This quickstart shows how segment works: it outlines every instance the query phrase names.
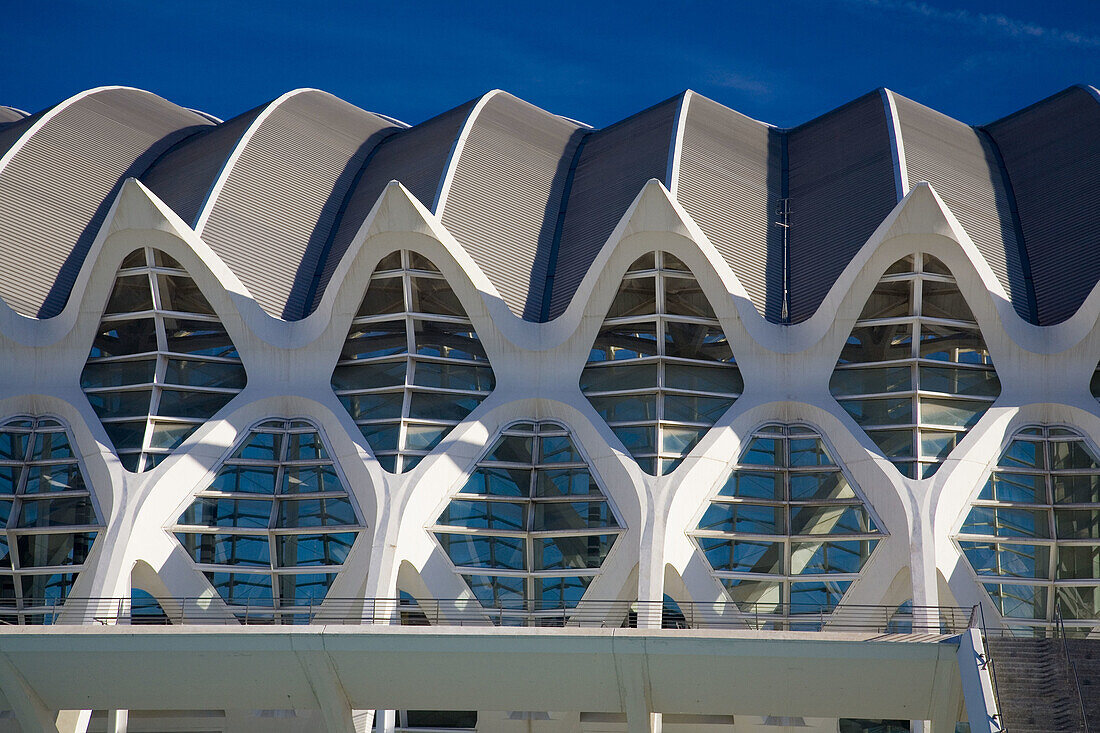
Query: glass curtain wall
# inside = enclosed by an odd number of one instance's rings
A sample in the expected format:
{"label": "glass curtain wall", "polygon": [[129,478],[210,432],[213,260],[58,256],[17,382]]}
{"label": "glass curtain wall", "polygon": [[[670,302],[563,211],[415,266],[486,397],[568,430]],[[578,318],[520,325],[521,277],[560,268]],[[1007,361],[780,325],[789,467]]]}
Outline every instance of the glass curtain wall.
{"label": "glass curtain wall", "polygon": [[555,422],[524,423],[509,425],[477,465],[474,472],[437,519],[431,531],[483,608],[505,609],[513,623],[521,623],[542,613],[561,622],[564,609],[575,608],[623,530],[595,474],[565,427]]}
{"label": "glass curtain wall", "polygon": [[360,529],[364,526],[318,428],[307,420],[267,420],[251,430],[222,466],[211,483],[200,491],[171,528],[186,551],[226,603],[243,619],[258,620],[275,618],[306,622],[309,607],[319,605],[348,555]]}
{"label": "glass curtain wall", "polygon": [[692,535],[721,585],[742,612],[763,618],[763,624],[775,628],[782,617],[831,613],[861,571],[884,534],[857,487],[833,459],[823,439],[814,429],[800,425],[770,424],[754,432],[736,466],[721,483]]}
{"label": "glass curtain wall", "polygon": [[1041,629],[1052,624],[1055,610],[1059,610],[1067,625],[1100,630],[1100,460],[1094,447],[1078,432],[1062,427],[1033,426],[1017,431],[973,503],[956,539],[966,558],[1008,625]]}
{"label": "glass curtain wall", "polygon": [[674,469],[733,403],[743,390],[743,381],[725,335],[706,296],[686,265],[668,252],[645,254],[629,267],[593,345],[579,384],[583,393],[644,470],[651,475],[667,474]]}
{"label": "glass curtain wall", "polygon": [[496,383],[485,352],[460,301],[437,268],[425,257],[410,251],[399,251],[382,258],[372,275],[331,380],[332,387],[356,423],[384,469],[395,474],[411,469],[457,425],[485,399]]}
{"label": "glass curtain wall", "polygon": [[160,250],[145,248],[130,253],[122,262],[81,378],[81,385],[105,429],[125,469],[138,473],[153,468],[244,388],[247,376],[239,355],[212,307],[180,264]]}
{"label": "glass curtain wall", "polygon": [[928,254],[907,256],[890,267],[872,293],[845,344],[830,383],[831,392],[885,455],[909,478],[930,477],[1000,394],[1000,384],[983,338],[971,312],[945,264]]}
{"label": "glass curtain wall", "polygon": [[7,530],[0,534],[0,623],[49,624],[53,618],[48,607],[66,598],[90,552],[98,531],[103,528],[75,449],[63,424],[54,418],[20,417],[0,424],[0,519]]}

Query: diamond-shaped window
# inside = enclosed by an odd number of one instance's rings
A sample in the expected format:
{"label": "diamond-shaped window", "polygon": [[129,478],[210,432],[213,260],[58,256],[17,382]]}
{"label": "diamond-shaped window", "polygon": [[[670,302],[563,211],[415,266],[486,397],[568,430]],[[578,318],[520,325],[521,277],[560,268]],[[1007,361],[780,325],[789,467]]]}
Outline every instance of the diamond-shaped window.
{"label": "diamond-shaped window", "polygon": [[331,380],[332,388],[359,427],[383,468],[396,474],[412,468],[490,394],[496,382],[483,346],[458,298],[437,268],[426,258],[412,251],[399,251],[382,258],[372,275]]}
{"label": "diamond-shaped window", "polygon": [[138,473],[154,467],[245,387],[246,372],[232,341],[209,303],[181,265],[160,250],[145,248],[130,253],[123,261],[81,377],[81,385],[105,429],[125,469]]}
{"label": "diamond-shaped window", "polygon": [[640,257],[629,268],[592,347],[580,381],[582,392],[647,474],[663,475],[674,469],[741,394],[744,385],[728,341],[707,298],[686,265],[668,252],[655,252]]}
{"label": "diamond-shaped window", "polygon": [[565,427],[555,422],[523,422],[508,426],[478,463],[475,470],[430,529],[482,606],[513,611],[518,619],[542,611],[560,616],[578,603],[624,529],[587,460]]}
{"label": "diamond-shaped window", "polygon": [[0,537],[0,623],[48,623],[47,607],[64,600],[75,582],[103,524],[99,517],[76,451],[64,424],[53,418],[19,417],[0,425],[0,521],[5,528]]}
{"label": "diamond-shaped window", "polygon": [[935,257],[926,254],[908,256],[890,267],[873,291],[846,342],[830,382],[831,392],[841,405],[903,474],[912,478],[930,477],[1000,394],[1000,384],[984,340],[972,314],[947,267]]}
{"label": "diamond-shaped window", "polygon": [[805,426],[772,424],[761,427],[750,438],[737,466],[722,481],[692,535],[718,580],[742,611],[774,619],[832,612],[863,568],[884,533],[857,487],[834,460],[818,431]]}
{"label": "diamond-shaped window", "polygon": [[239,612],[243,606],[253,618],[274,617],[280,610],[284,619],[321,602],[348,555],[363,522],[318,428],[306,420],[268,420],[253,428],[229,456],[210,484],[202,489],[171,529],[193,560],[228,605]]}
{"label": "diamond-shaped window", "polygon": [[1057,609],[1068,624],[1100,628],[1100,460],[1094,447],[1078,432],[1062,427],[1031,426],[1018,431],[999,459],[964,520],[956,540],[986,592],[1009,624],[1033,626],[1051,624]]}

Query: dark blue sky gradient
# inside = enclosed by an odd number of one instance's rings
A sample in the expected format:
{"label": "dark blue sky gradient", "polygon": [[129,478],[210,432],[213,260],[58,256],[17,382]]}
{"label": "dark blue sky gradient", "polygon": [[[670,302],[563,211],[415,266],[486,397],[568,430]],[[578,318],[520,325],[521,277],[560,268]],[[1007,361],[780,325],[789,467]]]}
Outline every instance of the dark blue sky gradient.
{"label": "dark blue sky gradient", "polygon": [[689,88],[753,117],[784,127],[801,123],[883,85],[971,124],[990,122],[1075,83],[1100,84],[1100,3],[1095,0],[966,2],[962,0],[822,0],[629,3],[440,2],[332,3],[315,7],[308,2],[108,0],[55,2],[19,0],[6,4],[0,24],[0,102],[35,112],[82,90],[106,84],[130,85],[153,91],[177,103],[228,118],[297,87],[319,87],[364,108],[415,124],[494,88],[502,88],[548,110],[598,126],[610,124]]}

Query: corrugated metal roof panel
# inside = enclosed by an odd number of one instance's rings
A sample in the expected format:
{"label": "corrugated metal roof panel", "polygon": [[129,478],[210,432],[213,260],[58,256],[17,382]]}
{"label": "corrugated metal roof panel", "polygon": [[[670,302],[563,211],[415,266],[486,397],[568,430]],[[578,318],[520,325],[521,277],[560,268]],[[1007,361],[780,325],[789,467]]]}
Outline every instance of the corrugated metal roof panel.
{"label": "corrugated metal roof panel", "polygon": [[895,95],[910,186],[922,180],[930,183],[959,221],[1009,294],[1017,313],[1026,318],[1030,312],[1029,296],[1008,195],[1005,188],[1003,175],[990,142],[969,126],[911,100]]}
{"label": "corrugated metal roof panel", "polygon": [[384,140],[368,159],[357,180],[347,195],[333,231],[329,250],[321,265],[319,279],[311,308],[315,307],[345,252],[387,184],[392,180],[398,180],[426,207],[432,207],[442,173],[452,147],[466,119],[478,100],[475,99],[406,130],[400,131]]}
{"label": "corrugated metal roof panel", "polygon": [[165,153],[142,175],[141,181],[193,228],[202,206],[220,172],[243,134],[267,105],[262,105],[184,140]]}
{"label": "corrugated metal roof panel", "polygon": [[491,97],[473,122],[456,167],[442,219],[444,224],[481,267],[514,313],[530,320],[540,320],[547,269],[564,184],[573,154],[582,134],[581,127],[502,92]]}
{"label": "corrugated metal roof panel", "polygon": [[879,92],[875,91],[788,132],[790,220],[789,262],[790,321],[799,322],[812,316],[843,269],[896,204],[896,191],[887,116]]}
{"label": "corrugated metal roof panel", "polygon": [[124,177],[139,175],[154,158],[182,137],[210,124],[207,120],[150,93],[133,89],[109,88],[79,98],[61,110],[25,142],[0,173],[0,296],[19,313],[44,318],[55,315],[64,307],[79,268]]}
{"label": "corrugated metal roof panel", "polygon": [[781,192],[780,135],[769,127],[695,93],[687,110],[677,193],[677,197],[739,278],[758,310],[776,322],[780,316],[782,291],[782,234],[773,217]]}
{"label": "corrugated metal roof panel", "polygon": [[549,315],[552,319],[564,311],[593,260],[646,182],[652,178],[664,181],[667,173],[670,143],[675,130],[676,114],[683,95],[678,95],[612,126],[591,134],[585,139],[567,201],[551,291]]}
{"label": "corrugated metal roof panel", "polygon": [[330,228],[345,194],[365,158],[385,133],[396,129],[391,123],[324,92],[309,90],[285,98],[254,130],[215,200],[206,204],[211,210],[200,235],[234,271],[265,311],[291,321],[303,317]]}
{"label": "corrugated metal roof panel", "polygon": [[1020,112],[988,125],[986,129],[998,145],[1011,181],[1034,284],[1038,321],[1042,326],[1058,323],[1073,315],[1100,278],[1100,259],[1097,255],[1097,244],[1100,240],[1100,118],[1100,102],[1086,89],[1074,86]]}
{"label": "corrugated metal roof panel", "polygon": [[6,106],[0,106],[0,125],[6,124],[24,119],[28,115],[23,112],[14,108]]}

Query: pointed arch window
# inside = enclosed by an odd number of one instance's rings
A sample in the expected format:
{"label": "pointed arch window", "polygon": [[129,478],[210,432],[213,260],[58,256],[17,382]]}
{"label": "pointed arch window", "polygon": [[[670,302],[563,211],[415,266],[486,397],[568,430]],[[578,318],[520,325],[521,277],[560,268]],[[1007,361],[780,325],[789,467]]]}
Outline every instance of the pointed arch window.
{"label": "pointed arch window", "polygon": [[149,470],[159,463],[246,386],[246,372],[233,343],[212,307],[183,267],[164,252],[148,247],[133,251],[123,260],[81,376],[81,385],[105,429],[125,469],[134,472]]}
{"label": "pointed arch window", "polygon": [[720,485],[691,535],[720,583],[741,611],[778,622],[784,617],[828,613],[834,609],[868,561],[884,533],[860,490],[833,458],[820,433],[808,426],[772,424],[763,426],[752,434],[738,463]]}
{"label": "pointed arch window", "polygon": [[1077,431],[1058,426],[1030,426],[1017,431],[979,492],[955,539],[981,584],[1010,626],[1045,626],[1052,623],[1057,608],[1068,625],[1100,630],[1100,459],[1094,446]]}
{"label": "pointed arch window", "polygon": [[199,491],[171,529],[190,557],[229,606],[241,615],[243,607],[252,619],[279,618],[294,620],[305,619],[304,609],[321,603],[364,524],[319,428],[309,421],[277,419],[259,423],[233,451],[208,486]]}
{"label": "pointed arch window", "polygon": [[743,382],[728,341],[710,304],[688,267],[671,253],[660,251],[639,257],[628,269],[593,345],[579,385],[589,401],[647,473],[658,476],[672,471],[743,392]]}
{"label": "pointed arch window", "polygon": [[406,249],[383,257],[373,273],[331,379],[331,386],[358,426],[383,468],[396,474],[412,468],[489,395],[496,383],[487,355],[461,303],[439,270],[427,258]]}
{"label": "pointed arch window", "polygon": [[942,262],[926,253],[906,257],[890,267],[875,288],[847,340],[829,384],[833,396],[904,475],[914,478],[930,477],[1000,394],[1000,383],[981,332],[953,277]]}
{"label": "pointed arch window", "polygon": [[0,535],[0,622],[38,624],[51,622],[56,608],[50,608],[64,601],[84,566],[97,535],[103,526],[79,459],[65,425],[56,419],[43,417],[19,417],[0,424],[0,521],[5,529]]}
{"label": "pointed arch window", "polygon": [[479,462],[477,468],[436,520],[430,530],[482,606],[510,612],[509,619],[532,619],[544,612],[561,621],[563,612],[576,606],[624,529],[611,503],[568,429],[557,422],[516,423],[506,428]]}

